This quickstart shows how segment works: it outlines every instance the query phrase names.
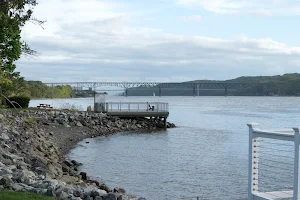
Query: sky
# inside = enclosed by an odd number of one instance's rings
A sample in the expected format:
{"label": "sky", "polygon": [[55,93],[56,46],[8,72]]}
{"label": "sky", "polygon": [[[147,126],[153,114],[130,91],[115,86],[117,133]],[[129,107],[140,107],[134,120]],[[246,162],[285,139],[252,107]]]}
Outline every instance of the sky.
{"label": "sky", "polygon": [[205,79],[212,79],[225,80],[243,76],[280,75],[287,73],[300,73],[300,28],[298,24],[300,20],[300,0],[83,0],[38,0],[39,5],[34,8],[34,17],[46,21],[42,28],[32,23],[27,23],[22,32],[22,39],[38,52],[37,56],[22,56],[17,63],[17,70],[28,80],[39,80],[45,82],[95,81],[145,81],[176,82]]}

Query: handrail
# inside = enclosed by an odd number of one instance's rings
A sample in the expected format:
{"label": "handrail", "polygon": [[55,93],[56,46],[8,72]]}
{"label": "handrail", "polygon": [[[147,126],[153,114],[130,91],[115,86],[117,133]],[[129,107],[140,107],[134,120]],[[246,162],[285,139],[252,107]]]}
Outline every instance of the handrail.
{"label": "handrail", "polygon": [[104,102],[105,111],[108,112],[152,112],[168,112],[169,107],[168,103],[162,102],[106,102],[105,104]]}

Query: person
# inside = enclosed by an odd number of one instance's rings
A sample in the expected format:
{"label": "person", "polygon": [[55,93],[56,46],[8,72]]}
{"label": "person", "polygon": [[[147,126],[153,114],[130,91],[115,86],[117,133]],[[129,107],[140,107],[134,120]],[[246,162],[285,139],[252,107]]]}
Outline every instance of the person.
{"label": "person", "polygon": [[150,104],[148,104],[149,108],[149,110],[152,110],[152,108]]}

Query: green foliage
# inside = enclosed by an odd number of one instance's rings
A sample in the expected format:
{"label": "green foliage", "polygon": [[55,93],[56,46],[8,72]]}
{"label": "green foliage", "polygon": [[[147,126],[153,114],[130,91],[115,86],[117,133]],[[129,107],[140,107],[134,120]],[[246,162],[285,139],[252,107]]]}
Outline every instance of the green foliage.
{"label": "green foliage", "polygon": [[300,74],[294,73],[292,74],[285,74],[281,76],[280,75],[274,76],[268,76],[246,77],[239,77],[239,78],[227,81],[228,83],[232,82],[238,83],[236,82],[243,83],[257,83],[257,85],[250,85],[241,87],[236,90],[233,94],[234,95],[260,96],[300,96]]}
{"label": "green foliage", "polygon": [[[10,97],[9,100],[17,103],[18,105],[14,105],[18,108],[20,106],[17,106],[20,105],[22,108],[28,108],[30,100],[30,97],[26,96],[12,96],[14,97]],[[11,109],[13,106],[11,105],[10,105]]]}
{"label": "green foliage", "polygon": [[27,81],[28,87],[28,95],[32,98],[38,99],[45,98],[70,98],[75,96],[71,86],[68,85],[64,86],[56,86],[52,87],[46,86],[46,85],[39,81]]}
{"label": "green foliage", "polygon": [[18,192],[4,190],[0,190],[0,199],[7,200],[54,200],[54,198],[50,197],[42,196],[35,194],[32,193]]}

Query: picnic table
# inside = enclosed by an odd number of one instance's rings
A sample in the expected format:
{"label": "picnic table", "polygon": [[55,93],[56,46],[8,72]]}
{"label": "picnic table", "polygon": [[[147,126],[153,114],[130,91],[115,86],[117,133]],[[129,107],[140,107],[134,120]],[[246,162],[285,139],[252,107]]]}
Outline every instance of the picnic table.
{"label": "picnic table", "polygon": [[37,106],[37,108],[46,109],[52,109],[53,107],[52,108],[50,104],[39,104],[41,105]]}

